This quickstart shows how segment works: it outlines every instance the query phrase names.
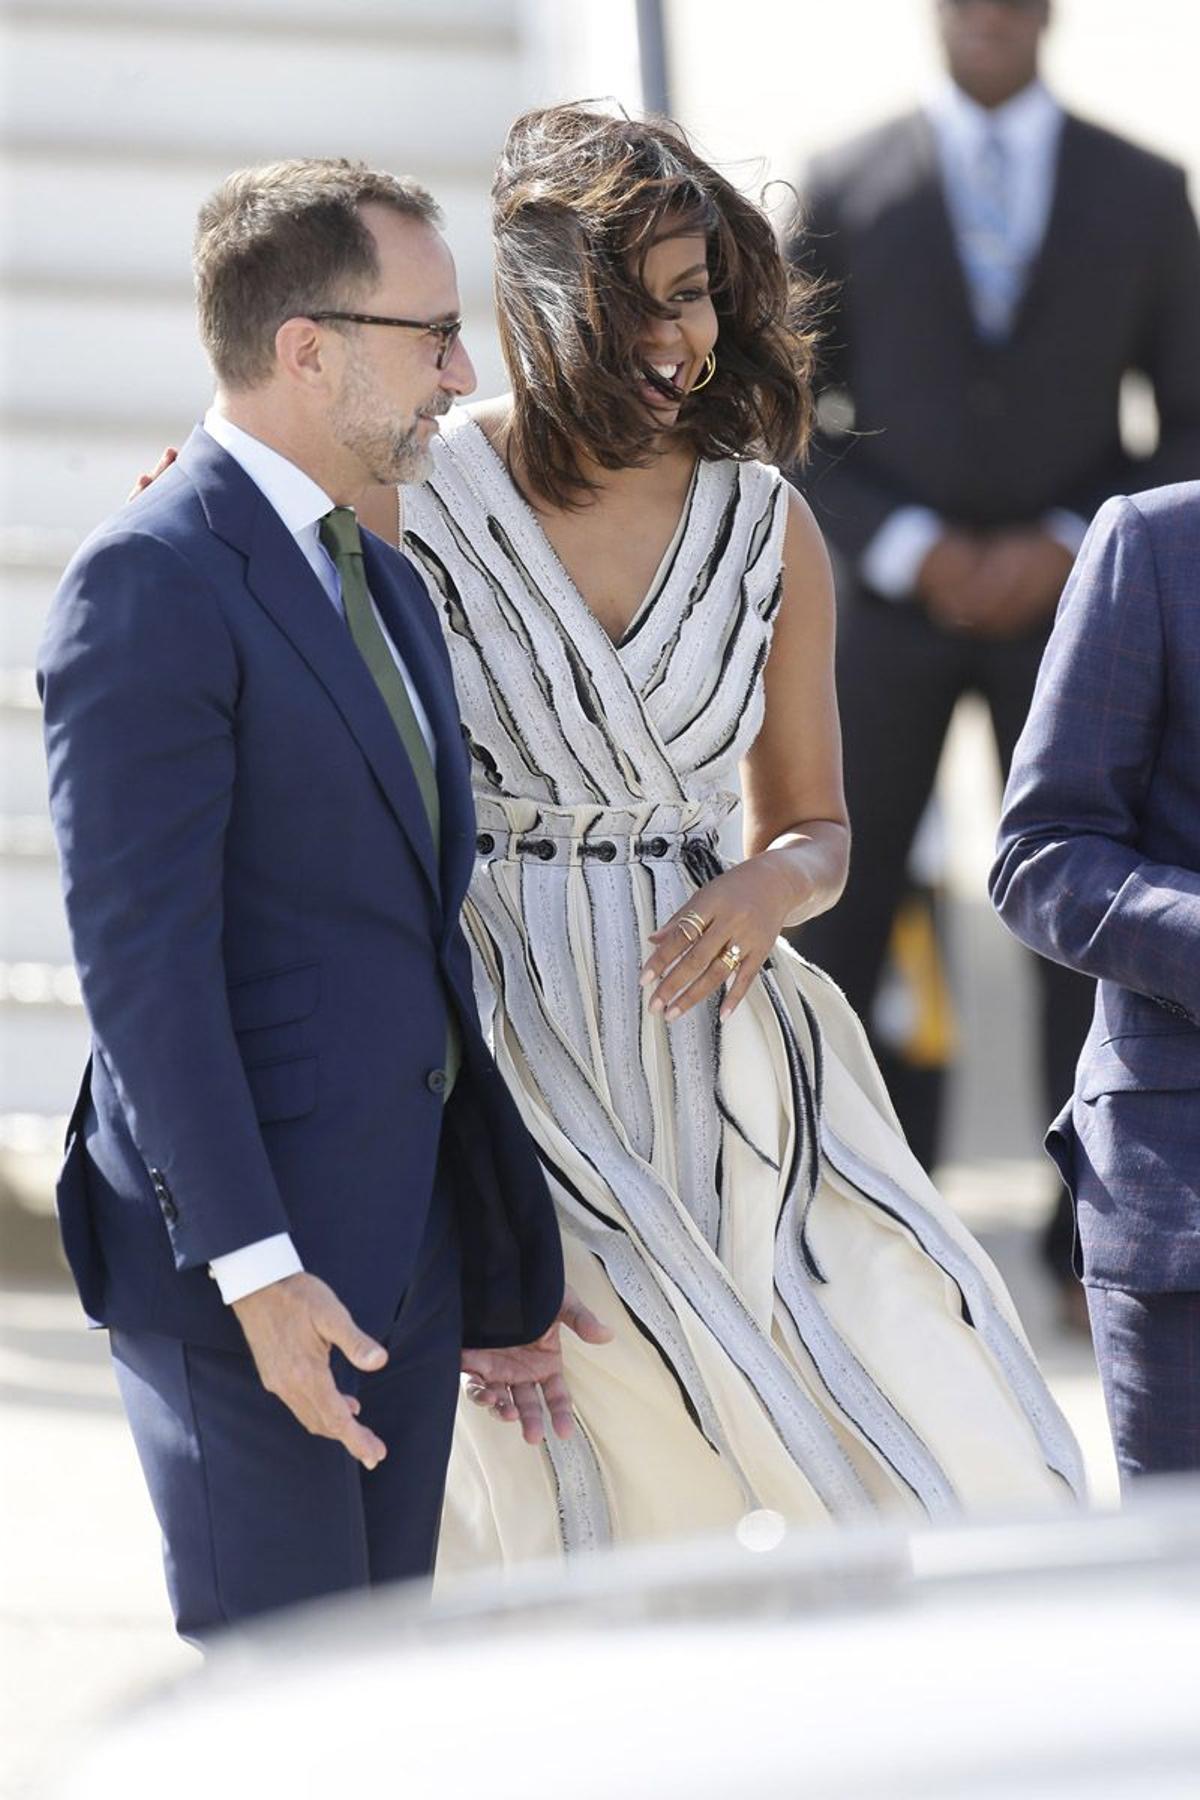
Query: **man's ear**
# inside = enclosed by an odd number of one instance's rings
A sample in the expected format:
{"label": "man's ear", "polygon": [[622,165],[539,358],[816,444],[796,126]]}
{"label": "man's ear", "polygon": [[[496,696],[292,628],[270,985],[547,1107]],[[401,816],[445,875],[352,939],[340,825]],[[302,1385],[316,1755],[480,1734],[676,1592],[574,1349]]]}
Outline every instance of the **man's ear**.
{"label": "man's ear", "polygon": [[292,381],[308,386],[323,384],[329,375],[331,346],[328,338],[312,320],[302,317],[294,317],[285,321],[277,330],[274,341],[276,357],[281,369]]}

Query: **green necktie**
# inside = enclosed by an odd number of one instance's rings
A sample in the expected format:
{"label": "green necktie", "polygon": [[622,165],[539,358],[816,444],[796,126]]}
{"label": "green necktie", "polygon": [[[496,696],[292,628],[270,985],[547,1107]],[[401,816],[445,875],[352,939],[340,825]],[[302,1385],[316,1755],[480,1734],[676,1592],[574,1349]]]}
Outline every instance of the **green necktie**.
{"label": "green necktie", "polygon": [[[350,634],[382,696],[412,766],[426,810],[437,862],[440,852],[440,806],[435,767],[405,683],[374,610],[366,579],[359,525],[353,509],[338,506],[320,520],[319,536],[337,568],[341,583],[343,605]],[[446,1058],[446,1097],[452,1090],[461,1062],[461,1039],[453,1001],[449,1006]]]}
{"label": "green necktie", "polygon": [[322,518],[319,529],[321,541],[333,559],[341,581],[343,605],[351,636],[379,689],[407,753],[421,792],[436,852],[440,851],[440,805],[434,764],[405,683],[375,613],[366,580],[359,524],[353,509],[338,506]]}

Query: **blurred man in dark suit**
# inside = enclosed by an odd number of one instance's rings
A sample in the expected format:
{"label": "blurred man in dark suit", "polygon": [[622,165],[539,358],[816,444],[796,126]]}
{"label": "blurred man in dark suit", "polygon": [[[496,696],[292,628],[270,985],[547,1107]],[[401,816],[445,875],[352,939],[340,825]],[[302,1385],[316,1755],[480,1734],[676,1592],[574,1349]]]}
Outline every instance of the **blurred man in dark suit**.
{"label": "blurred man in dark suit", "polygon": [[[805,927],[801,948],[838,978],[856,1008],[869,1017],[916,827],[931,791],[946,731],[959,697],[974,691],[988,704],[1001,765],[1007,772],[1058,600],[1091,516],[1109,494],[1200,475],[1200,239],[1180,168],[1064,111],[1038,78],[1050,0],[939,0],[937,14],[949,77],[927,105],[819,159],[811,172],[795,254],[829,284],[821,435],[805,485],[841,564],[839,681],[855,854],[845,897],[835,910]],[[1062,1106],[1090,1016],[1093,985],[1075,972],[1038,960],[1047,1120]],[[1131,371],[1148,378],[1158,413],[1158,445],[1152,457],[1134,464],[1122,439],[1120,393]],[[1071,1295],[1071,1214],[1065,1195],[1045,1244],[1052,1269]],[[927,1128],[913,1146],[929,1161],[937,1135]]]}

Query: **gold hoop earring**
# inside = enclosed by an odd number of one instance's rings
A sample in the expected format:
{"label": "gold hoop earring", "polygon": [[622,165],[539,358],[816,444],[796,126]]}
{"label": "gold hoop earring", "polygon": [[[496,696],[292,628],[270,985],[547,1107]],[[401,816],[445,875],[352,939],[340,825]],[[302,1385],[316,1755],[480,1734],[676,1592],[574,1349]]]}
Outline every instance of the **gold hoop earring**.
{"label": "gold hoop earring", "polygon": [[689,393],[694,394],[706,386],[713,378],[717,369],[717,360],[714,352],[710,350],[705,359],[702,376],[693,385]]}

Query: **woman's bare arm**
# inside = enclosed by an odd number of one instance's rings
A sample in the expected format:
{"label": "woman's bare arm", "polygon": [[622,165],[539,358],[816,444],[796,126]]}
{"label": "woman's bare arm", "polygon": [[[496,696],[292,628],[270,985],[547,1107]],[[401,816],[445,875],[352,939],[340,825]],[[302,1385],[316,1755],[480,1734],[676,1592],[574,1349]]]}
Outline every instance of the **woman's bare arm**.
{"label": "woman's bare arm", "polygon": [[842,781],[841,744],[834,671],[835,603],[830,559],[810,509],[798,493],[790,491],[785,535],[783,593],[765,673],[765,715],[760,734],[741,767],[745,813],[744,841],[747,857],[765,855],[788,870],[795,884],[796,905],[784,923],[794,926],[832,906],[841,895],[848,869],[850,834]]}
{"label": "woman's bare arm", "polygon": [[642,970],[651,1008],[673,1020],[723,987],[722,1018],[736,1010],[785,927],[798,924],[833,905],[844,887],[849,858],[849,831],[842,785],[840,740],[834,676],[835,616],[832,576],[825,546],[809,510],[798,494],[789,493],[785,535],[783,593],[765,674],[765,717],[759,736],[742,765],[747,859],[701,887],[670,921],[649,936],[652,949]]}

